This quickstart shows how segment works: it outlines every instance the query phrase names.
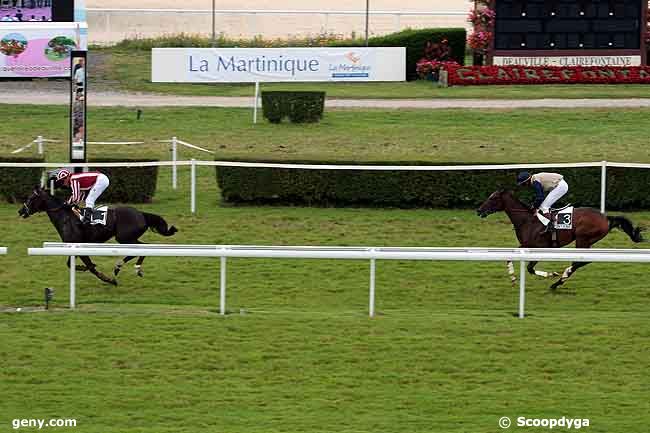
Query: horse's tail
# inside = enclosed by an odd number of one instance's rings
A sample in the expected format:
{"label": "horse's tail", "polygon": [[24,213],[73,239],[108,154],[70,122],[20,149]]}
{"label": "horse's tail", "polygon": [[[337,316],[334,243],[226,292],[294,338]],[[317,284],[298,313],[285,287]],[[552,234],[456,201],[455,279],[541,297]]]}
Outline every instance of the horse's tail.
{"label": "horse's tail", "polygon": [[171,236],[177,232],[177,228],[173,226],[168,227],[167,222],[161,217],[157,215],[149,213],[143,212],[144,217],[148,228],[155,232],[164,236]]}
{"label": "horse's tail", "polygon": [[644,229],[641,227],[634,227],[633,223],[627,218],[622,216],[616,216],[612,217],[608,216],[607,218],[609,222],[609,232],[615,228],[620,228],[629,236],[632,241],[636,243],[644,242],[647,241],[643,238],[642,233]]}

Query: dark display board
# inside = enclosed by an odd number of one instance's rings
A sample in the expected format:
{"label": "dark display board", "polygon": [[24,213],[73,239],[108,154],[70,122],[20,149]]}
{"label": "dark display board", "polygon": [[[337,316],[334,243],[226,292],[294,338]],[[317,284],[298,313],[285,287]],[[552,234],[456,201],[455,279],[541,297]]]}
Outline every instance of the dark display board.
{"label": "dark display board", "polygon": [[499,50],[589,50],[599,49],[619,50],[623,49],[628,50],[640,49],[643,24],[643,0],[495,0],[496,17],[494,49]]}

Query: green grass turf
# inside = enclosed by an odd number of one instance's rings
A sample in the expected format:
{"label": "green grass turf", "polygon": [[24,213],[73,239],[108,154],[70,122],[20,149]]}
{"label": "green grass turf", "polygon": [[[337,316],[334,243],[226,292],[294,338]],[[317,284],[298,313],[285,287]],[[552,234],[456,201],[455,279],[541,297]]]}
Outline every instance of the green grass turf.
{"label": "green grass turf", "polygon": [[[105,286],[88,274],[77,274],[79,312],[66,311],[68,274],[63,258],[26,256],[27,248],[58,237],[44,214],[19,220],[18,205],[1,203],[0,208],[0,245],[10,247],[10,255],[0,257],[0,304],[6,312],[22,306],[27,313],[0,313],[0,427],[9,432],[14,418],[77,418],[79,427],[56,431],[107,432],[496,432],[500,416],[590,418],[592,432],[645,432],[648,421],[650,302],[646,264],[593,264],[579,270],[558,294],[549,293],[547,280],[528,277],[527,320],[515,319],[519,292],[510,286],[504,263],[420,262],[377,262],[377,318],[367,318],[369,263],[364,261],[229,259],[227,317],[218,317],[219,260],[148,258],[144,264],[145,278],[137,278],[130,267],[124,268],[119,287]],[[540,151],[528,148],[538,136],[549,149],[555,139],[578,146],[579,128],[591,130],[594,157],[603,153],[614,159],[647,161],[643,148],[643,111],[585,111],[580,116],[564,111],[535,111],[525,127],[538,133],[511,131],[523,118],[516,112],[476,113],[486,123],[475,125],[464,111],[442,113],[337,111],[328,114],[325,123],[300,130],[292,125],[250,125],[244,110],[146,110],[144,122],[135,122],[133,112],[121,109],[93,109],[88,115],[98,139],[178,136],[218,150],[217,139],[229,133],[227,143],[255,154],[269,154],[282,133],[301,158],[335,154],[326,147],[335,142],[343,155],[359,154],[379,160],[387,156],[371,144],[377,128],[394,138],[409,158],[418,159],[404,134],[403,122],[420,131],[409,135],[417,147],[422,131],[444,121],[459,140],[441,160],[497,161],[497,156],[473,146],[499,137],[511,143],[512,158],[521,162]],[[199,168],[198,215],[189,217],[189,169],[180,170],[179,191],[170,189],[170,168],[160,170],[159,187],[153,203],[137,207],[162,215],[181,230],[169,240],[148,232],[146,242],[293,245],[448,246],[516,246],[511,226],[502,213],[481,221],[471,210],[426,210],[221,206],[213,169]],[[13,136],[21,144],[37,132],[64,139],[65,111],[56,108],[0,106],[17,121],[7,123],[0,134],[3,143]],[[150,143],[146,146],[94,147],[91,154],[166,158],[164,145]],[[56,288],[53,312],[28,312],[41,305],[44,286]],[[614,248],[634,247],[624,234],[615,231],[598,246]],[[580,160],[569,145],[554,147],[559,160]],[[61,160],[67,152],[63,144],[49,146],[48,160]],[[626,214],[638,224],[650,224],[650,212]],[[96,258],[100,269],[110,271],[115,258]],[[540,265],[540,269],[562,270],[566,263]],[[11,147],[4,143],[0,153],[5,156]],[[185,156],[201,156],[184,150]]]}
{"label": "green grass turf", "polygon": [[[151,140],[168,139],[175,135],[181,139],[216,151],[218,158],[242,157],[279,160],[400,161],[461,162],[579,162],[604,160],[630,162],[648,162],[650,158],[646,141],[650,131],[647,120],[650,109],[609,110],[604,109],[578,110],[365,110],[328,110],[323,121],[317,124],[301,125],[286,123],[274,125],[265,121],[253,126],[251,110],[216,108],[168,108],[144,109],[143,120],[137,122],[135,109],[93,107],[88,112],[89,141],[149,140],[146,146],[92,146],[89,156],[143,156],[169,159],[170,155],[163,144]],[[0,131],[0,154],[5,155],[39,135],[68,141],[68,111],[66,107],[0,105],[0,114],[8,120]],[[68,152],[63,144],[47,144],[51,160],[66,157]],[[205,158],[209,155],[183,149],[180,154],[182,158]]]}
{"label": "green grass turf", "polygon": [[[519,99],[557,98],[563,99],[586,98],[650,98],[650,85],[586,85],[502,86],[461,86],[449,88],[438,88],[437,84],[426,81],[398,83],[271,83],[262,85],[262,90],[311,90],[326,91],[328,98],[361,99],[384,98],[390,99],[409,98],[427,99],[440,98]],[[148,92],[195,96],[252,96],[254,92],[254,84],[199,84],[151,83],[151,51],[127,51],[114,48],[96,49],[96,54],[104,59],[100,68],[90,69],[91,80],[108,81],[122,90],[138,92]]]}

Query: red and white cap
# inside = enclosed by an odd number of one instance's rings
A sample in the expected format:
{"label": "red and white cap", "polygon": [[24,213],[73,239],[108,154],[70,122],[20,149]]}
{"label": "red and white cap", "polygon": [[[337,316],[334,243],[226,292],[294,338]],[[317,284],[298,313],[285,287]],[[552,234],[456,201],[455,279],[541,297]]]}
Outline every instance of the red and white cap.
{"label": "red and white cap", "polygon": [[60,169],[62,170],[59,170],[56,176],[56,180],[59,181],[68,177],[71,176],[71,172],[69,170],[65,169]]}

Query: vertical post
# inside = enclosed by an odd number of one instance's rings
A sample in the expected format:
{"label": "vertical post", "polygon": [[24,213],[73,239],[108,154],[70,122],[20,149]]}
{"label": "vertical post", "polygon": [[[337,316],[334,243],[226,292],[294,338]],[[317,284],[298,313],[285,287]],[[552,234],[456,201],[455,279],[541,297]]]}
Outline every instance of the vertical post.
{"label": "vertical post", "polygon": [[226,311],[226,256],[221,256],[220,259],[220,315],[225,315]]}
{"label": "vertical post", "polygon": [[38,149],[38,154],[41,155],[44,153],[44,145],[43,147],[44,141],[43,136],[41,136],[39,135],[36,140]]}
{"label": "vertical post", "polygon": [[606,204],[607,172],[607,162],[602,160],[601,171],[601,205],[600,210],[603,215],[606,211]]}
{"label": "vertical post", "polygon": [[216,26],[215,19],[216,21],[215,12],[216,9],[215,0],[212,0],[212,47],[216,47]]}
{"label": "vertical post", "polygon": [[193,159],[191,159],[191,213],[194,214],[196,213],[196,161],[193,157]]}
{"label": "vertical post", "polygon": [[519,312],[519,318],[522,319],[525,317],[524,309],[525,303],[525,278],[526,272],[525,265],[525,261],[521,260],[520,263],[520,289]]}
{"label": "vertical post", "polygon": [[54,179],[52,179],[51,178],[49,187],[50,189],[50,195],[54,195],[54,191],[55,183]]}
{"label": "vertical post", "polygon": [[259,81],[255,81],[255,93],[254,104],[253,123],[256,124],[257,122],[258,104],[259,98],[259,94],[260,88]]}
{"label": "vertical post", "polygon": [[374,317],[375,311],[375,290],[376,268],[376,259],[372,258],[370,264],[370,282],[369,305],[369,317]]}
{"label": "vertical post", "polygon": [[70,272],[70,309],[76,309],[75,289],[76,281],[75,282],[76,276],[76,256],[70,256],[70,264],[69,268]]}
{"label": "vertical post", "polygon": [[173,161],[172,170],[172,186],[175,191],[177,188],[177,164],[176,166],[177,160],[177,137],[172,137],[172,163]]}
{"label": "vertical post", "polygon": [[368,47],[369,39],[369,25],[370,5],[370,0],[366,0],[366,4],[365,25],[365,46]]}

